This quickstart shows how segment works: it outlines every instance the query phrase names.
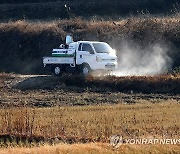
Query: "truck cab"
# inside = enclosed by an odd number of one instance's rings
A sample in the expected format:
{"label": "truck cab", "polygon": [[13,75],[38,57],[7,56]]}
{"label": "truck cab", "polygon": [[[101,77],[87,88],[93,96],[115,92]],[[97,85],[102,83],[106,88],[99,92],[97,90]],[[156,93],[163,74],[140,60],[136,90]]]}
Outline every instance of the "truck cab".
{"label": "truck cab", "polygon": [[95,71],[96,70],[114,70],[117,66],[117,58],[115,54],[115,52],[107,43],[103,42],[99,42],[83,41],[79,41],[78,44],[78,49],[76,55],[76,60],[78,65],[80,65],[86,63],[89,65],[90,69]]}
{"label": "truck cab", "polygon": [[61,49],[53,49],[52,53],[52,57],[44,57],[43,60],[44,66],[51,65],[49,66],[53,67],[53,72],[57,75],[58,75],[63,71],[69,72],[68,70],[78,71],[84,75],[86,75],[93,71],[99,71],[97,70],[106,71],[112,71],[116,69],[117,67],[117,57],[114,50],[106,43],[105,42],[87,41],[80,41],[76,42],[72,42],[70,43],[66,46],[61,45]]}

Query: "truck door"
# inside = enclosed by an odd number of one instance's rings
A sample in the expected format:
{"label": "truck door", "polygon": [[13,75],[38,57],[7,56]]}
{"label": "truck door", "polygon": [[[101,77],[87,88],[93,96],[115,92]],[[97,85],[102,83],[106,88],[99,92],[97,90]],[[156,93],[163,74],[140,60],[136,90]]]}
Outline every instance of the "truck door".
{"label": "truck door", "polygon": [[76,56],[77,60],[77,64],[88,63],[91,68],[92,69],[93,69],[96,61],[96,57],[95,52],[92,46],[90,45],[92,44],[86,43],[80,43],[78,49],[77,54],[77,58]]}

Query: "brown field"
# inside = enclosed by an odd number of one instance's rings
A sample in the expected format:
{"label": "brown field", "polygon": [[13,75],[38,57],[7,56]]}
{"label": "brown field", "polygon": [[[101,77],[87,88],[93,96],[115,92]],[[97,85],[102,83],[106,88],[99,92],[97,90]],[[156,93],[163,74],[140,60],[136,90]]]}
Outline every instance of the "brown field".
{"label": "brown field", "polygon": [[178,154],[180,150],[180,147],[175,145],[170,145],[172,146],[166,145],[167,146],[157,145],[122,145],[120,148],[116,149],[115,149],[108,145],[110,144],[100,143],[88,143],[84,144],[70,144],[72,145],[66,144],[59,144],[52,146],[46,145],[38,147],[28,148],[22,148],[24,147],[18,148],[12,148],[0,149],[0,153],[3,154],[8,154],[6,153],[15,154],[22,154],[26,153],[39,154],[43,154],[41,153],[48,154],[59,154],[64,153],[69,154],[67,153],[80,154],[100,154],[114,154],[118,153],[125,154],[137,154],[135,153],[142,154],[152,153],[161,154],[165,153],[163,154],[171,153]]}
{"label": "brown field", "polygon": [[[180,152],[179,145],[122,145],[116,150],[109,144],[110,136],[115,134],[123,136],[123,138],[159,138],[157,139],[167,138],[178,139],[180,136],[180,109],[180,97],[178,92],[172,93],[172,87],[177,90],[179,86],[179,74],[169,75],[145,77],[103,77],[99,78],[90,76],[86,78],[79,77],[85,84],[84,86],[80,85],[80,81],[75,83],[77,77],[65,76],[60,78],[49,76],[27,76],[4,73],[0,75],[0,84],[1,88],[0,103],[1,107],[0,116],[0,147],[1,145],[0,153],[60,153],[66,153],[70,152],[77,153],[84,153],[84,149],[88,153],[121,153],[168,153],[172,152],[176,153]],[[145,82],[143,84],[144,88],[148,86],[156,90],[152,85],[155,83],[162,93],[154,94],[143,91],[139,93],[134,92],[133,85],[135,81]],[[115,83],[118,88],[118,83],[127,83],[132,90],[124,94],[120,89],[110,87]],[[165,81],[171,81],[171,87],[162,82]],[[98,82],[107,88],[99,88]],[[164,87],[156,84],[163,85],[167,85],[165,94]],[[71,79],[69,83],[64,78]],[[94,87],[89,85],[93,83]],[[50,85],[48,81],[52,81]]]}
{"label": "brown field", "polygon": [[[130,104],[120,103],[116,105],[102,105],[94,106],[90,105],[86,106],[77,106],[71,107],[71,106],[44,108],[22,108],[1,109],[0,116],[1,123],[0,128],[1,137],[2,139],[9,135],[20,137],[22,137],[22,141],[25,141],[26,137],[29,142],[33,142],[33,140],[38,143],[41,141],[48,142],[52,143],[57,140],[62,141],[69,143],[75,143],[80,142],[84,143],[89,142],[109,142],[109,137],[113,134],[119,134],[127,138],[140,137],[169,138],[178,138],[180,135],[179,127],[180,125],[180,121],[179,119],[180,113],[179,109],[180,105],[177,101],[173,100],[161,101],[157,103],[151,103],[145,100],[141,100],[135,104]],[[12,136],[12,140],[14,139]]]}

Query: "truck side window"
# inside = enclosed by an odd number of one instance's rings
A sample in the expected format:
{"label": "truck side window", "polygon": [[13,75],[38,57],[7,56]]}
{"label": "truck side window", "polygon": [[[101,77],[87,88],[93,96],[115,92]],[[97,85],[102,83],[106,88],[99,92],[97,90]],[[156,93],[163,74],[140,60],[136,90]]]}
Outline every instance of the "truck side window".
{"label": "truck side window", "polygon": [[82,51],[87,51],[91,54],[94,54],[94,50],[92,48],[90,44],[83,44],[82,49]]}
{"label": "truck side window", "polygon": [[78,49],[78,51],[83,51],[81,50],[82,48],[82,43],[80,43]]}

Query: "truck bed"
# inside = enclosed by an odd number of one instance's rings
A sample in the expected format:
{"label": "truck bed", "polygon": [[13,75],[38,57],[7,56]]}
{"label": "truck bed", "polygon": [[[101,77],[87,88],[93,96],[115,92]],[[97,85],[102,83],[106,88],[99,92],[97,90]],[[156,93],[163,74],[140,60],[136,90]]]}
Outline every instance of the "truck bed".
{"label": "truck bed", "polygon": [[48,65],[49,64],[73,64],[74,62],[74,57],[43,57],[43,62],[44,66]]}

